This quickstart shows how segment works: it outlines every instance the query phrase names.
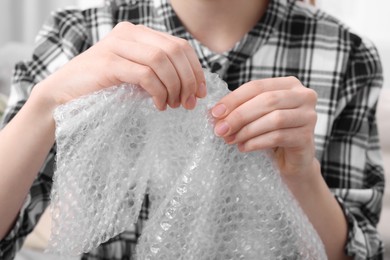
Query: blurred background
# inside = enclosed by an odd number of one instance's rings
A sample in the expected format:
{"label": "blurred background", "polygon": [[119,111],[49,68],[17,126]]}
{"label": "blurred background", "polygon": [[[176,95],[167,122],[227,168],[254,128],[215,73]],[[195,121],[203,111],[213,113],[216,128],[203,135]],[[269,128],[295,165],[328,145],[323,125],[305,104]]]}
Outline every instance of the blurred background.
{"label": "blurred background", "polygon": [[[387,255],[384,259],[390,259],[390,137],[388,133],[390,129],[390,35],[389,27],[390,23],[390,0],[315,0],[317,7],[340,19],[359,34],[368,38],[374,42],[378,49],[382,59],[385,81],[378,107],[378,122],[383,154],[387,176],[387,186],[384,201],[384,205],[379,230],[386,243]],[[65,7],[73,7],[86,8],[104,4],[104,0],[0,0],[0,116],[9,93],[10,76],[15,62],[28,58],[33,48],[35,37],[44,22],[53,10]],[[49,256],[43,257],[38,251],[45,247],[46,239],[49,234],[50,218],[44,215],[40,229],[33,233],[27,241],[24,251],[16,259],[53,259]]]}
{"label": "blurred background", "polygon": [[4,100],[9,92],[9,78],[14,62],[27,58],[33,47],[36,35],[51,12],[59,8],[68,7],[75,7],[86,8],[90,6],[105,4],[103,0],[15,0],[1,0],[0,3],[0,110]]}
{"label": "blurred background", "polygon": [[0,29],[0,46],[10,42],[19,42],[29,44],[33,44],[35,37],[45,20],[47,19],[51,12],[59,8],[72,6],[75,7],[86,8],[89,6],[94,6],[103,4],[103,0],[25,0],[1,0],[0,5]]}

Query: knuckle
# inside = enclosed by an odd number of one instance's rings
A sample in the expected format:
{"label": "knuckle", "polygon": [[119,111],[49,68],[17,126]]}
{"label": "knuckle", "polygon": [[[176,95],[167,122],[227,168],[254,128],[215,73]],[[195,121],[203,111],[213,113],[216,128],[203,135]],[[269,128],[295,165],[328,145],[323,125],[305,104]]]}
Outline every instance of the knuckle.
{"label": "knuckle", "polygon": [[245,113],[243,113],[240,109],[236,109],[232,111],[229,117],[230,117],[231,120],[230,120],[233,124],[234,125],[240,125],[244,124],[245,120]]}
{"label": "knuckle", "polygon": [[149,28],[146,26],[142,24],[134,24],[130,23],[131,27],[132,28],[127,28],[128,30],[132,30],[134,35],[136,36],[136,35],[150,32],[150,28]]}
{"label": "knuckle", "polygon": [[100,59],[103,64],[104,67],[109,67],[116,63],[118,58],[117,57],[116,55],[111,52],[105,52],[101,53],[101,59]]}
{"label": "knuckle", "polygon": [[277,146],[283,143],[284,143],[285,139],[285,136],[280,132],[282,131],[275,131],[272,136],[271,141],[272,145]]}
{"label": "knuckle", "polygon": [[179,37],[177,42],[179,47],[185,50],[189,50],[192,49],[188,41],[181,38],[180,39]]}
{"label": "knuckle", "polygon": [[133,26],[138,30],[144,30],[148,28],[144,25],[142,24],[141,24],[137,24]]}
{"label": "knuckle", "polygon": [[268,79],[257,79],[255,80],[250,81],[244,85],[248,86],[246,87],[252,88],[256,88],[260,91],[264,90],[266,86],[266,81],[268,81]]}
{"label": "knuckle", "polygon": [[160,49],[157,49],[150,51],[150,57],[152,64],[156,64],[160,65],[165,61],[166,57],[165,53]]}
{"label": "knuckle", "polygon": [[265,100],[266,106],[271,107],[275,107],[279,101],[279,97],[278,96],[275,92],[271,91],[265,93]]}
{"label": "knuckle", "polygon": [[286,117],[285,117],[283,112],[281,111],[275,111],[274,114],[274,119],[273,119],[275,127],[278,128],[284,127],[282,126],[284,125],[286,121]]}
{"label": "knuckle", "polygon": [[290,82],[294,85],[302,85],[301,82],[297,77],[293,76],[289,76],[287,77]]}
{"label": "knuckle", "polygon": [[245,144],[245,150],[243,150],[247,152],[254,151],[260,148],[258,143],[252,139],[250,140],[248,140]]}
{"label": "knuckle", "polygon": [[307,87],[308,93],[308,94],[311,100],[315,102],[317,101],[318,97],[318,95],[316,91],[312,89],[308,88]]}
{"label": "knuckle", "polygon": [[111,47],[116,45],[113,44],[116,42],[117,36],[113,34],[111,34],[107,37],[103,38],[100,42],[96,43],[93,47],[100,46],[107,46]]}
{"label": "knuckle", "polygon": [[167,52],[175,56],[181,53],[181,49],[179,45],[175,43],[171,43],[169,44],[168,44],[167,48]]}
{"label": "knuckle", "polygon": [[140,72],[140,85],[143,86],[148,86],[152,83],[155,76],[153,70],[149,67],[143,67]]}
{"label": "knuckle", "polygon": [[301,95],[308,101],[308,104],[315,105],[317,102],[318,96],[316,92],[312,89],[303,87],[300,91],[301,91]]}
{"label": "knuckle", "polygon": [[253,128],[249,125],[247,125],[243,127],[240,131],[240,136],[245,137],[251,136],[252,132],[253,132]]}
{"label": "knuckle", "polygon": [[133,25],[129,22],[125,21],[122,21],[118,23],[118,25],[117,23],[113,29],[114,31],[118,31],[127,30],[131,27],[133,27],[130,25]]}
{"label": "knuckle", "polygon": [[237,139],[235,140],[246,141],[250,140],[250,137],[252,137],[253,129],[250,125],[245,125],[247,126],[242,127],[238,132],[235,138]]}
{"label": "knuckle", "polygon": [[149,81],[153,76],[154,78],[154,73],[152,69],[150,67],[144,66],[146,67],[143,67],[141,74],[141,79],[143,80],[147,80]]}

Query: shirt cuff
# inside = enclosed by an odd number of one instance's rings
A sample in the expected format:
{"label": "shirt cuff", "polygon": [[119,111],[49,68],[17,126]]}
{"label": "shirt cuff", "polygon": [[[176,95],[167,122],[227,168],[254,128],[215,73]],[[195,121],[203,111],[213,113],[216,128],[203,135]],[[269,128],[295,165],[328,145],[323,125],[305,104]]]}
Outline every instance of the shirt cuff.
{"label": "shirt cuff", "polygon": [[[335,196],[343,211],[347,221],[348,227],[348,233],[347,242],[344,249],[346,254],[353,257],[354,260],[381,259],[381,255],[383,254],[383,245],[381,239],[380,239],[375,227],[370,226],[367,219],[361,219],[361,213],[357,214],[360,220],[360,222],[351,209],[347,208],[343,200],[339,197]],[[361,228],[362,224],[365,228]]]}

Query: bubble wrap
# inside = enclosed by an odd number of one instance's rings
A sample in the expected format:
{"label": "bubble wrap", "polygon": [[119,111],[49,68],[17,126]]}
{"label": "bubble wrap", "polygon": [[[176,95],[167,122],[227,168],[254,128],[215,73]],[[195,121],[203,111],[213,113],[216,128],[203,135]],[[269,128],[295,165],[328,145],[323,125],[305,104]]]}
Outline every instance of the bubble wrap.
{"label": "bubble wrap", "polygon": [[260,259],[326,259],[323,246],[314,229],[283,182],[268,152],[240,153],[235,146],[225,144],[222,139],[214,136],[212,119],[208,110],[222,97],[227,94],[227,85],[214,74],[206,73],[208,91],[207,98],[199,100],[196,108],[191,111],[180,108],[162,112],[155,109],[150,97],[138,87],[127,85],[112,88],[83,97],[60,107],[55,111],[57,151],[57,167],[54,177],[51,206],[53,221],[48,251],[61,254],[72,255],[86,252],[122,232],[137,220],[145,193],[149,194],[150,202],[149,218],[138,242],[135,259]]}

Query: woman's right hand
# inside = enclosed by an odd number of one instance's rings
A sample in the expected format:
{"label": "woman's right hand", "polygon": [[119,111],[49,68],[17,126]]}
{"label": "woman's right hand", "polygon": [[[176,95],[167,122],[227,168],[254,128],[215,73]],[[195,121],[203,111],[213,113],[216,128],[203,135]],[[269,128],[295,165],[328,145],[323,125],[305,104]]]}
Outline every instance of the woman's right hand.
{"label": "woman's right hand", "polygon": [[196,104],[196,99],[206,97],[206,90],[204,74],[196,54],[187,41],[161,32],[155,31],[142,25],[134,25],[128,22],[121,22],[103,39],[87,50],[74,58],[60,69],[47,78],[45,84],[41,84],[42,88],[49,87],[44,92],[54,106],[60,105],[83,95],[108,87],[124,83],[129,83],[139,85],[151,95],[157,108],[163,111],[168,104],[172,109],[181,105],[187,109],[193,109]]}

